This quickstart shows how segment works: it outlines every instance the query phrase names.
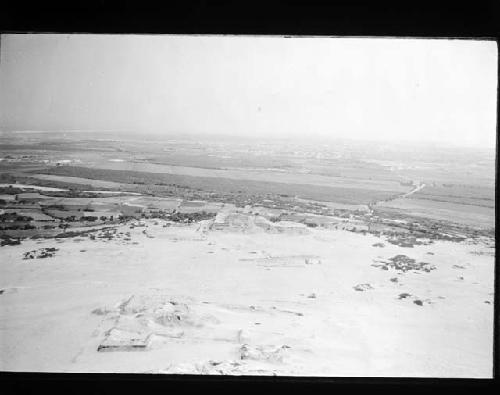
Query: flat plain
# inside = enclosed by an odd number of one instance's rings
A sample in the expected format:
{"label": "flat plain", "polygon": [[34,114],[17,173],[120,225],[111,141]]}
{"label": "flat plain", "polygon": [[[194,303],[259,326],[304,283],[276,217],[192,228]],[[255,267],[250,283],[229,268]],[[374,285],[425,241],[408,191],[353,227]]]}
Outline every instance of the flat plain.
{"label": "flat plain", "polygon": [[428,147],[339,141],[332,143],[256,142],[175,138],[134,140],[123,135],[75,133],[13,133],[0,136],[0,165],[0,274],[0,370],[13,371],[101,372],[147,372],[151,373],[322,376],[492,377],[492,368],[495,237],[494,232],[494,151]]}

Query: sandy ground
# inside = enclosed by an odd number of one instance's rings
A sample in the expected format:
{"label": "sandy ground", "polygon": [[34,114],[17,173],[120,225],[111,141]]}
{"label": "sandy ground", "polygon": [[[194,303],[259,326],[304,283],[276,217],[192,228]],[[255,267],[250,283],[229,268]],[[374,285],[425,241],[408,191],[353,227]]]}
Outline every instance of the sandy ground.
{"label": "sandy ground", "polygon": [[[0,362],[0,370],[13,371],[195,373],[258,374],[340,376],[492,377],[494,255],[491,247],[461,243],[438,242],[432,245],[403,248],[389,244],[382,248],[371,246],[384,239],[342,231],[314,229],[306,235],[268,234],[264,233],[244,234],[211,231],[205,234],[197,231],[198,225],[165,227],[147,220],[148,227],[130,229],[128,225],[119,226],[118,232],[131,232],[131,240],[79,239],[28,241],[18,246],[7,246],[0,249]],[[147,350],[97,352],[112,328],[147,325],[152,334]],[[387,259],[401,253],[436,266],[434,271],[397,273],[372,266],[374,260]],[[59,247],[54,258],[23,260],[22,253],[43,247]],[[158,310],[165,319],[165,301],[176,311],[179,321],[158,323]],[[322,261],[306,265],[298,255],[318,255]],[[364,291],[355,291],[354,286],[368,283]],[[261,259],[270,256],[288,256],[284,259]],[[398,300],[403,292],[413,296]],[[424,301],[422,306],[413,303],[416,299]],[[487,252],[480,256],[472,251]]]}

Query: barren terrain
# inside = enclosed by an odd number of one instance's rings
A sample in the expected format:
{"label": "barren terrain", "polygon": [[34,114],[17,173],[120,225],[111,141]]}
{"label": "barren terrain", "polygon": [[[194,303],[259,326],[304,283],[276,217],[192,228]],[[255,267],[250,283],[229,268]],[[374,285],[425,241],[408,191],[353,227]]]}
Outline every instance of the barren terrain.
{"label": "barren terrain", "polygon": [[[256,375],[442,377],[492,377],[494,274],[494,192],[488,154],[468,155],[478,164],[470,170],[482,174],[467,184],[459,165],[443,171],[453,154],[447,151],[435,156],[413,154],[406,159],[394,148],[382,153],[353,145],[299,148],[276,144],[254,148],[243,144],[196,142],[133,142],[53,135],[41,144],[37,135],[5,136],[0,165],[0,370],[56,372],[125,372]],[[457,164],[471,165],[457,152]]]}

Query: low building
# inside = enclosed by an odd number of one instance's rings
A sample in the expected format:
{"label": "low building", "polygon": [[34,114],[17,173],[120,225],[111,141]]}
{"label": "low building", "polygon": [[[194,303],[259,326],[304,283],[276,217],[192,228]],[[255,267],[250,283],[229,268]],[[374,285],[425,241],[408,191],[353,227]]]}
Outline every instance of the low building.
{"label": "low building", "polygon": [[219,212],[216,216],[212,225],[211,228],[215,230],[222,230],[227,228],[228,224],[226,220],[229,213],[227,212]]}
{"label": "low building", "polygon": [[309,233],[309,230],[308,230],[306,225],[300,223],[289,221],[282,221],[275,223],[273,227],[272,228],[273,230],[279,233],[296,234],[305,234]]}
{"label": "low building", "polygon": [[254,217],[254,224],[258,227],[263,229],[267,231],[271,230],[274,224],[270,221],[265,218],[265,217],[258,215]]}

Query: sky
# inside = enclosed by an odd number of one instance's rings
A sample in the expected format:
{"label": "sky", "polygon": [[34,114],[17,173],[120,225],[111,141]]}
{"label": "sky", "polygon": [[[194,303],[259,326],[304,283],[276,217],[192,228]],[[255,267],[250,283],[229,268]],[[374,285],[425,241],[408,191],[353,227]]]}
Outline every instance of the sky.
{"label": "sky", "polygon": [[3,34],[1,38],[0,69],[0,131],[20,130],[55,131],[86,130],[137,133],[225,135],[261,138],[266,137],[315,139],[338,138],[434,142],[467,146],[496,147],[497,44],[493,41],[360,38],[229,36],[116,35]]}

